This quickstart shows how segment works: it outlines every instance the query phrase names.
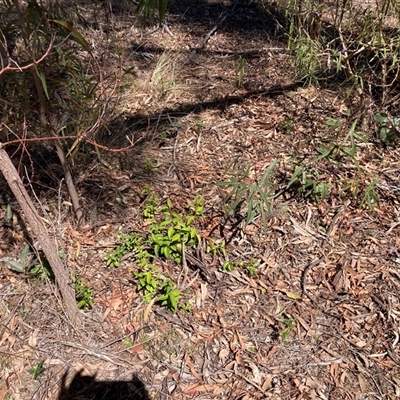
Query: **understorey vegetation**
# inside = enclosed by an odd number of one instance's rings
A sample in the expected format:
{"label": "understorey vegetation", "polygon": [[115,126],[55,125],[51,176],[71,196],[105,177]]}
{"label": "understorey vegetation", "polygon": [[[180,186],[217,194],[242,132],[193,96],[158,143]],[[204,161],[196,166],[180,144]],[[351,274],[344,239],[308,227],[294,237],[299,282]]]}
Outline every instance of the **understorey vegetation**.
{"label": "understorey vegetation", "polygon": [[400,132],[400,2],[392,0],[371,3],[359,0],[255,0],[174,0],[104,1],[0,0],[0,327],[0,369],[6,379],[0,381],[1,399],[47,398],[63,399],[88,395],[95,386],[103,393],[147,400],[154,397],[236,399],[329,398],[336,399],[398,398],[400,366],[398,290],[400,286],[399,148]]}

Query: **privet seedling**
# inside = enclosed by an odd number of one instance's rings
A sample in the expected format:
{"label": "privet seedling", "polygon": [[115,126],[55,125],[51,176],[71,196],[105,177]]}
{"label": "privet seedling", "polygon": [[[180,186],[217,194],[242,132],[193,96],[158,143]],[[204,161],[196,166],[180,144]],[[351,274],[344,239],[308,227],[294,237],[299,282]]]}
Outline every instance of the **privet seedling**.
{"label": "privet seedling", "polygon": [[231,272],[238,268],[242,269],[247,275],[252,276],[256,275],[257,273],[256,267],[258,262],[256,259],[252,259],[247,262],[242,260],[232,261],[226,260],[222,265],[222,270],[226,271],[227,272]]}
{"label": "privet seedling", "polygon": [[179,309],[189,311],[191,304],[181,302],[181,292],[174,281],[162,275],[154,261],[158,257],[172,260],[178,264],[182,263],[183,252],[189,248],[196,248],[200,242],[200,236],[193,225],[196,219],[203,214],[204,205],[202,198],[198,197],[187,206],[186,213],[179,213],[175,211],[171,200],[169,198],[165,205],[159,205],[155,194],[151,192],[146,192],[147,198],[145,207],[143,211],[143,216],[148,222],[149,235],[144,236],[134,233],[120,235],[118,239],[119,245],[113,250],[109,250],[105,256],[106,265],[110,267],[118,267],[122,258],[129,254],[136,262],[138,269],[133,274],[138,284],[138,290],[142,292],[144,300],[148,302],[155,298],[163,306],[174,312]]}
{"label": "privet seedling", "polygon": [[156,256],[161,256],[174,261],[179,264],[182,262],[182,253],[188,248],[196,248],[200,242],[200,236],[193,224],[196,218],[202,215],[203,211],[203,204],[201,199],[197,198],[188,208],[189,214],[185,215],[173,211],[172,201],[168,198],[166,206],[161,206],[156,209],[155,213],[152,217],[152,222],[149,228],[151,235],[149,239]]}

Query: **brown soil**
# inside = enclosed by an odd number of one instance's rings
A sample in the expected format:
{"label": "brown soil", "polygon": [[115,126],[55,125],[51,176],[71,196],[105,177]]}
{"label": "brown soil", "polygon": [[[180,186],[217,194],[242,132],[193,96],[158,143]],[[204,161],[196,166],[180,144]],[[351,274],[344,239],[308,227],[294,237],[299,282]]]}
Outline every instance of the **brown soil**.
{"label": "brown soil", "polygon": [[[109,152],[99,161],[92,149],[87,149],[88,160],[74,166],[77,185],[86,213],[86,225],[74,229],[66,191],[56,200],[53,192],[40,191],[41,210],[69,268],[95,289],[94,308],[83,311],[86,329],[77,331],[68,323],[54,284],[16,273],[2,262],[0,272],[0,399],[61,399],[62,382],[68,386],[77,372],[86,377],[96,375],[100,388],[90,379],[75,379],[69,391],[64,388],[64,399],[92,398],[83,394],[84,385],[91,385],[90,393],[120,390],[120,396],[95,398],[214,399],[390,399],[400,398],[399,304],[399,149],[382,146],[377,140],[372,111],[357,110],[357,101],[335,87],[304,87],[294,80],[295,72],[284,41],[273,19],[254,3],[239,2],[234,10],[231,1],[184,2],[176,0],[169,9],[166,28],[153,31],[132,13],[115,8],[109,22],[113,28],[106,32],[92,27],[87,33],[104,45],[103,66],[110,74],[122,68],[119,114],[100,141],[112,149],[128,145],[127,136],[138,145],[123,154]],[[203,196],[206,212],[196,225],[204,242],[196,253],[189,253],[184,267],[163,259],[156,262],[162,273],[178,282],[192,310],[175,314],[156,304],[145,304],[131,273],[139,267],[128,256],[117,269],[105,268],[105,251],[114,248],[118,231],[145,233],[142,190],[150,186],[162,204],[169,198],[180,212],[197,196]],[[366,133],[357,156],[359,171],[350,157],[314,162],[321,172],[320,180],[331,185],[330,195],[318,202],[298,191],[285,189],[297,166],[318,157],[321,144],[329,145],[332,135],[325,123],[327,116],[343,122],[343,139],[355,118],[359,118]],[[229,215],[224,200],[229,190],[214,183],[230,180],[228,174],[250,165],[249,185],[258,181],[275,159],[277,163],[270,180],[273,186],[266,226],[258,219],[245,226],[246,204]],[[14,219],[0,228],[0,257],[18,257],[24,244],[14,203]],[[229,273],[222,270],[223,257],[212,257],[204,251],[209,239],[226,240],[227,256],[233,261],[258,260],[254,277],[239,268]],[[380,202],[371,210],[364,194],[374,178]],[[136,381],[121,389],[116,382],[129,381],[135,374],[148,390],[147,398]],[[44,371],[36,380],[27,371],[42,360]],[[4,197],[0,220],[5,221],[8,201]],[[226,16],[206,44],[203,39]]]}

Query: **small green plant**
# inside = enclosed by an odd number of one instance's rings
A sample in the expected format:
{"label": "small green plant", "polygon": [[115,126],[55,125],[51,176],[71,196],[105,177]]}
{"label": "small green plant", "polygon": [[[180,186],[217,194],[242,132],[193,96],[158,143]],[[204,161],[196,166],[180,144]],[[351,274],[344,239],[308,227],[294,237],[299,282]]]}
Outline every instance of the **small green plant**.
{"label": "small green plant", "polygon": [[27,242],[19,255],[17,260],[13,259],[9,257],[1,257],[0,261],[2,261],[9,266],[9,268],[16,272],[20,273],[24,273],[25,271],[30,269],[35,264],[36,260],[32,257],[30,245]]}
{"label": "small green plant", "polygon": [[34,367],[28,370],[28,373],[32,375],[32,377],[36,380],[44,371],[44,366],[43,368],[44,361],[39,361],[41,362],[36,363]]}
{"label": "small green plant", "polygon": [[379,127],[378,136],[382,143],[389,146],[394,146],[400,138],[400,117],[394,117],[390,118],[379,113],[374,116],[375,121],[378,123]]}
{"label": "small green plant", "polygon": [[72,280],[73,285],[75,290],[75,296],[77,303],[78,308],[82,309],[83,308],[92,308],[94,303],[94,292],[93,288],[82,280],[82,278],[75,276]]}
{"label": "small green plant", "polygon": [[360,205],[361,207],[365,205],[367,205],[370,210],[373,211],[378,204],[379,206],[379,197],[377,193],[376,192],[376,187],[379,182],[375,179],[373,179],[367,186],[365,189],[365,193]]}
{"label": "small green plant", "polygon": [[204,121],[200,120],[196,121],[196,124],[197,128],[201,130],[202,129],[206,126],[205,125]]}
{"label": "small green plant", "polygon": [[159,207],[156,211],[159,215],[158,221],[157,217],[150,226],[149,230],[151,234],[150,240],[156,256],[162,256],[167,259],[171,259],[180,264],[182,261],[182,253],[187,248],[196,248],[200,242],[200,237],[196,229],[192,225],[196,217],[202,215],[203,209],[203,205],[200,199],[195,200],[188,208],[191,212],[191,214],[184,216],[180,213],[174,212],[172,202],[169,198],[166,206]]}
{"label": "small green plant", "polygon": [[240,55],[236,62],[236,78],[238,87],[241,87],[243,83],[243,80],[245,72],[247,68],[247,60],[241,56]]}
{"label": "small green plant", "polygon": [[357,171],[360,171],[360,167],[356,155],[359,150],[357,143],[361,141],[365,142],[365,133],[360,131],[356,131],[356,127],[358,123],[358,120],[354,120],[349,130],[342,140],[341,136],[343,129],[343,122],[338,119],[328,118],[326,122],[328,129],[327,134],[332,136],[327,140],[329,144],[327,145],[321,144],[319,149],[320,155],[311,161],[313,162],[317,162],[324,159],[333,161],[334,162],[339,162],[344,157],[349,157],[357,169]]}
{"label": "small green plant", "polygon": [[118,238],[118,241],[122,243],[113,250],[108,250],[105,256],[106,266],[113,268],[119,267],[120,259],[129,253],[137,253],[143,251],[144,247],[143,242],[143,238],[139,235],[135,233],[125,234],[126,235],[121,234]]}
{"label": "small green plant", "polygon": [[256,266],[258,261],[255,259],[251,259],[245,266],[245,270],[248,275],[251,276],[255,276],[257,273]]}
{"label": "small green plant", "polygon": [[226,253],[225,244],[226,246],[225,240],[220,241],[222,242],[216,243],[213,239],[209,239],[209,241],[206,247],[206,253],[210,254],[214,257],[215,257],[220,254],[226,257]]}
{"label": "small green plant", "polygon": [[157,300],[164,306],[168,309],[174,312],[177,311],[181,295],[181,291],[176,288],[176,284],[171,279],[167,279],[161,284],[160,291],[161,293]]}
{"label": "small green plant", "polygon": [[144,162],[144,163],[143,167],[146,172],[153,172],[159,165],[159,164],[153,161],[149,158],[146,158]]}
{"label": "small green plant", "polygon": [[239,261],[233,262],[229,261],[225,261],[222,266],[222,269],[227,272],[231,272],[233,271],[238,267],[243,265],[243,262],[237,262]]}
{"label": "small green plant", "polygon": [[143,297],[146,302],[150,302],[152,298],[154,298],[159,291],[162,283],[162,279],[158,272],[158,268],[154,265],[148,264],[145,271],[134,271],[133,274],[136,279],[137,279],[138,283],[138,290],[143,292]]}
{"label": "small green plant", "polygon": [[293,317],[287,316],[289,317],[285,318],[283,322],[284,322],[285,328],[280,331],[280,337],[282,341],[284,341],[294,332],[295,328],[295,324],[292,318]]}
{"label": "small green plant", "polygon": [[181,291],[176,287],[176,283],[172,280],[163,276],[154,262],[159,257],[172,260],[178,264],[182,262],[183,252],[189,248],[196,248],[200,242],[200,236],[193,225],[197,217],[203,215],[204,205],[203,199],[198,197],[186,207],[186,213],[175,212],[171,199],[168,199],[165,205],[159,205],[155,194],[147,188],[145,194],[147,198],[143,212],[143,216],[147,221],[149,234],[144,236],[134,233],[119,235],[118,240],[119,244],[115,249],[107,251],[105,257],[106,265],[110,267],[118,267],[122,258],[128,255],[135,259],[138,269],[132,273],[137,282],[137,289],[143,293],[144,301],[149,302],[154,298],[163,306],[174,312],[178,310],[190,311],[190,302],[181,303]]}
{"label": "small green plant", "polygon": [[36,258],[35,265],[31,268],[29,269],[29,273],[35,276],[40,280],[43,281],[47,279],[54,280],[54,274],[51,268],[50,264],[42,251],[39,251],[39,256],[37,260]]}
{"label": "small green plant", "polygon": [[262,225],[266,231],[267,216],[270,212],[271,200],[279,195],[274,193],[275,188],[271,181],[273,172],[277,164],[278,160],[274,160],[263,173],[259,165],[254,165],[248,164],[245,168],[239,167],[236,172],[236,162],[232,167],[234,171],[230,174],[231,176],[230,180],[217,183],[217,185],[232,188],[225,200],[229,205],[229,209],[236,214],[240,214],[241,208],[243,207],[247,208],[246,214],[245,225],[249,225],[256,217],[261,216]]}
{"label": "small green plant", "polygon": [[281,125],[282,129],[285,133],[289,133],[293,130],[294,126],[294,121],[292,119],[288,119],[288,120],[283,121]]}
{"label": "small green plant", "polygon": [[297,166],[287,186],[287,190],[291,188],[300,194],[305,197],[311,196],[314,200],[319,201],[325,199],[329,195],[330,189],[334,186],[321,180],[319,171],[315,168],[301,166]]}
{"label": "small green plant", "polygon": [[238,268],[241,268],[246,273],[250,276],[253,276],[257,274],[256,267],[256,265],[258,261],[256,259],[252,259],[247,262],[239,260],[233,262],[228,260],[223,263],[222,266],[222,270],[226,271],[227,272],[231,272]]}

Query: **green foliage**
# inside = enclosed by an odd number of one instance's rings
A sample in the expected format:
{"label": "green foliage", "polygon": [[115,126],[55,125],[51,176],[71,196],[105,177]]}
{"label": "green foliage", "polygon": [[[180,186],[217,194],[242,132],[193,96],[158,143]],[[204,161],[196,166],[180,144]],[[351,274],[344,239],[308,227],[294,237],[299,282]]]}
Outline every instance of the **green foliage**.
{"label": "green foliage", "polygon": [[292,119],[288,119],[284,121],[283,121],[281,125],[282,130],[286,133],[289,133],[293,131],[294,127],[294,121]]}
{"label": "green foliage", "polygon": [[143,166],[144,170],[148,172],[152,172],[160,165],[148,158],[146,158]]}
{"label": "green foliage", "polygon": [[92,308],[94,303],[94,291],[92,287],[86,283],[80,278],[80,277],[76,276],[72,278],[72,283],[75,290],[75,296],[77,303],[78,308],[82,309],[83,308]]}
{"label": "green foliage", "polygon": [[200,242],[200,236],[193,225],[197,217],[203,215],[204,204],[202,198],[198,197],[187,206],[185,213],[175,212],[171,199],[168,199],[165,205],[159,205],[154,192],[147,191],[143,193],[148,195],[143,212],[144,217],[149,223],[148,228],[150,233],[145,237],[135,233],[126,234],[118,236],[119,245],[113,250],[108,250],[105,256],[106,265],[110,267],[118,267],[122,258],[129,254],[135,260],[138,267],[138,271],[133,271],[133,275],[137,281],[137,290],[142,291],[144,300],[148,302],[155,298],[163,306],[174,312],[180,309],[188,311],[190,307],[189,303],[180,303],[181,293],[172,280],[163,276],[153,261],[158,257],[172,260],[178,264],[182,263],[182,255],[185,249],[197,247]]}
{"label": "green foliage", "polygon": [[365,193],[360,205],[361,207],[365,205],[367,205],[370,210],[374,210],[377,205],[379,205],[379,197],[377,193],[376,192],[376,187],[378,183],[377,179],[373,179],[367,186],[365,190]]}
{"label": "green foliage", "polygon": [[137,12],[142,13],[143,13],[145,17],[151,20],[154,18],[156,12],[158,12],[158,16],[160,24],[163,22],[166,13],[168,2],[168,0],[139,0],[139,3],[137,7]]}
{"label": "green foliage", "polygon": [[301,195],[305,197],[309,197],[310,196],[317,201],[325,199],[329,194],[329,192],[333,185],[325,182],[320,179],[320,174],[318,170],[311,167],[297,166],[287,186],[288,189],[291,188]]}
{"label": "green foliage", "polygon": [[389,146],[393,146],[397,143],[400,138],[400,117],[388,117],[379,113],[374,116],[375,120],[379,126],[378,136],[382,143]]}
{"label": "green foliage", "polygon": [[119,267],[120,259],[127,254],[132,252],[134,256],[134,254],[142,253],[144,250],[143,238],[139,235],[135,233],[128,234],[120,234],[117,240],[122,243],[115,248],[115,249],[107,251],[105,256],[106,266],[113,268]]}
{"label": "green foliage", "polygon": [[283,322],[284,322],[285,328],[280,331],[280,337],[282,341],[285,341],[295,330],[296,325],[292,317],[288,316],[289,317],[285,318]]}
{"label": "green foliage", "polygon": [[171,279],[167,279],[161,284],[160,291],[161,293],[157,300],[164,306],[168,309],[174,312],[177,311],[181,294],[180,290],[176,289],[176,284]]}
{"label": "green foliage", "polygon": [[35,380],[43,373],[45,368],[43,367],[44,361],[39,361],[41,362],[36,363],[34,367],[28,370],[28,373],[32,375],[32,376]]}
{"label": "green foliage", "polygon": [[18,273],[23,273],[28,270],[34,265],[36,260],[31,257],[31,253],[30,246],[27,242],[19,255],[17,260],[13,259],[9,257],[1,257],[0,261],[2,261],[9,266],[9,268]]}
{"label": "green foliage", "polygon": [[156,217],[153,216],[153,221],[149,228],[151,235],[150,240],[156,256],[161,255],[167,259],[171,259],[180,264],[182,261],[182,252],[187,248],[196,248],[200,242],[200,237],[197,231],[192,225],[196,217],[202,215],[203,209],[202,202],[198,199],[189,207],[190,215],[184,215],[173,211],[172,202],[168,198],[166,206],[161,206],[156,209]]}
{"label": "green foliage", "polygon": [[258,262],[256,259],[252,259],[248,261],[247,262],[242,260],[230,261],[228,260],[223,263],[222,268],[223,270],[227,272],[231,272],[235,270],[237,268],[241,268],[247,275],[252,276],[256,275],[257,273],[256,267]]}
{"label": "green foliage", "polygon": [[217,183],[220,186],[231,188],[231,191],[225,199],[225,202],[229,204],[229,208],[234,214],[239,214],[243,206],[246,210],[245,226],[249,225],[256,217],[261,216],[263,226],[266,230],[266,222],[267,216],[270,212],[270,207],[272,199],[277,196],[274,192],[275,190],[274,186],[271,182],[273,172],[277,164],[277,160],[274,160],[263,172],[256,166],[249,164],[245,168],[239,167],[236,171],[236,163],[232,166],[233,172],[230,173],[230,180]]}
{"label": "green foliage", "polygon": [[50,265],[50,264],[42,251],[40,251],[39,254],[38,259],[33,259],[35,260],[31,264],[33,267],[29,269],[29,273],[33,275],[42,281],[49,279],[52,281],[55,279],[54,274]]}
{"label": "green foliage", "polygon": [[209,255],[210,254],[215,257],[218,255],[221,255],[226,257],[227,254],[226,253],[225,244],[226,246],[225,240],[220,241],[222,242],[217,243],[212,239],[210,239],[209,242],[206,247],[206,251]]}
{"label": "green foliage", "polygon": [[240,55],[236,62],[236,78],[238,87],[241,87],[243,83],[244,74],[245,74],[247,67],[247,60],[241,56]]}
{"label": "green foliage", "polygon": [[245,270],[249,276],[255,276],[257,273],[256,267],[258,262],[256,259],[251,259],[245,266]]}
{"label": "green foliage", "polygon": [[[303,165],[296,165],[295,169],[286,187],[288,189],[305,198],[309,197],[318,202],[325,199],[335,191],[340,195],[349,194],[356,200],[362,191],[366,178],[358,160],[358,154],[361,150],[361,143],[365,142],[365,133],[356,129],[358,121],[353,121],[349,129],[346,130],[343,122],[337,119],[328,118],[326,123],[327,129],[326,136],[321,141],[317,150],[320,154]],[[360,206],[367,204],[371,210],[380,202],[375,188],[379,181],[374,180],[366,187]],[[344,178],[338,178],[334,180],[326,181],[327,174],[320,171],[324,170],[328,170],[340,176],[340,171],[345,161],[350,167],[350,172]]]}
{"label": "green foliage", "polygon": [[239,267],[243,265],[243,263],[242,261],[230,262],[232,261],[227,261],[223,263],[222,268],[223,270],[227,272],[231,272],[235,270],[238,266]]}
{"label": "green foliage", "polygon": [[[84,72],[88,70],[84,57],[91,58],[91,49],[81,32],[68,21],[69,16],[65,14],[64,9],[59,2],[43,5],[34,0],[25,3],[5,2],[0,6],[2,21],[0,32],[3,39],[0,45],[0,58],[4,61],[0,67],[0,97],[8,99],[2,103],[0,109],[0,117],[8,128],[3,130],[1,141],[5,143],[10,140],[9,132],[13,132],[12,139],[25,138],[28,131],[31,139],[42,136],[77,136],[91,130],[98,122],[98,115],[102,113],[102,120],[106,121],[104,93],[99,93],[98,82],[100,78],[95,77],[93,68],[90,75]],[[78,149],[79,140],[75,142],[74,149]],[[24,131],[27,123],[30,129]]]}
{"label": "green foliage", "polygon": [[359,150],[356,142],[365,142],[365,133],[360,131],[356,131],[356,127],[358,123],[358,120],[354,120],[347,134],[342,138],[342,134],[344,129],[342,121],[338,119],[328,118],[326,122],[328,129],[328,134],[333,135],[329,138],[325,140],[329,143],[326,145],[321,143],[319,149],[320,155],[312,161],[317,162],[324,159],[333,161],[334,162],[340,162],[345,157],[349,157],[359,172],[360,168],[356,155]]}
{"label": "green foliage", "polygon": [[379,96],[379,100],[382,104],[389,105],[394,101],[392,93],[397,89],[395,83],[400,70],[400,66],[398,61],[400,57],[400,38],[396,30],[388,27],[398,26],[400,21],[400,3],[392,0],[383,0],[379,5],[369,6],[355,0],[350,0],[343,2],[336,0],[328,6],[325,2],[294,0],[290,0],[286,2],[278,2],[277,6],[286,16],[288,22],[287,26],[281,26],[287,32],[289,48],[292,52],[299,78],[308,84],[315,84],[328,81],[337,84],[341,82],[349,88],[349,95],[353,95],[355,90],[359,95],[367,91]]}

